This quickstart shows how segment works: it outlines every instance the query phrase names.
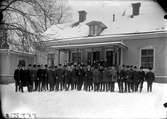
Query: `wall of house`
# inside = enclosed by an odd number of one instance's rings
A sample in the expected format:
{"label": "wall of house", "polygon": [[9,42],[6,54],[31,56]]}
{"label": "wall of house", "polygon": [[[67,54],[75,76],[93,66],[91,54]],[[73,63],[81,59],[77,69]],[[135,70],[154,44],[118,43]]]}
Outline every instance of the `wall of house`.
{"label": "wall of house", "polygon": [[128,40],[124,40],[124,42],[127,46],[128,48],[127,50],[123,50],[123,64],[131,65],[135,65],[140,66],[141,60],[141,58],[140,53],[142,48],[153,48],[154,50],[154,69],[153,69],[155,73],[156,77],[156,81],[161,82],[167,82],[167,50],[167,38],[151,38],[153,39],[148,39]]}
{"label": "wall of house", "polygon": [[9,52],[7,51],[3,51],[5,52],[0,52],[0,66],[1,64],[0,69],[0,83],[7,83],[14,82],[13,76],[15,68],[16,68],[19,62],[19,60],[25,60],[26,65],[31,64],[35,63],[34,62],[34,55],[27,54],[15,53],[9,51]]}

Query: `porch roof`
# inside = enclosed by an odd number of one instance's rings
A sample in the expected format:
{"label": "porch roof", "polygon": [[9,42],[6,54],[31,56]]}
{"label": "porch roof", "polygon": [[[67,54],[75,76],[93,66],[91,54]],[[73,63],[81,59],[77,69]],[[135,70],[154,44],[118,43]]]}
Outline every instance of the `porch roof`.
{"label": "porch roof", "polygon": [[79,49],[82,48],[92,48],[93,46],[93,48],[97,47],[101,47],[106,46],[104,47],[111,46],[122,48],[127,48],[127,47],[123,42],[119,41],[120,42],[106,42],[92,43],[87,43],[75,44],[69,43],[61,45],[50,46],[53,48],[58,49],[66,49],[79,48]]}
{"label": "porch roof", "polygon": [[132,33],[120,34],[115,34],[102,36],[90,37],[72,38],[63,39],[55,40],[45,41],[43,42],[47,45],[46,46],[57,49],[62,49],[79,48],[96,47],[111,46],[115,46],[123,48],[127,48],[126,44],[123,43],[124,40],[136,39],[140,39],[140,40],[144,39],[155,38],[163,37],[167,37],[167,33],[166,31],[163,31],[159,32],[151,32],[135,33],[137,34]]}

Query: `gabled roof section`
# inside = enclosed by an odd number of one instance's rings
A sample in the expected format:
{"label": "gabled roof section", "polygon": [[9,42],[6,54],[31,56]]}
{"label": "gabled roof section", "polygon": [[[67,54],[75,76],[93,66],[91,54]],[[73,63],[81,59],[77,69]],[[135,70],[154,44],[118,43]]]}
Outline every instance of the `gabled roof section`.
{"label": "gabled roof section", "polygon": [[[150,0],[146,1],[142,0],[110,1],[103,1],[101,0],[97,2],[97,1],[86,0],[86,1],[79,0],[79,1],[74,0],[70,0],[68,5],[71,5],[73,12],[73,21],[70,23],[60,24],[51,26],[48,30],[43,33],[43,35],[47,37],[43,40],[47,40],[66,39],[77,38],[81,38],[88,37],[89,33],[89,26],[87,25],[94,24],[99,24],[104,27],[106,26],[107,28],[103,30],[100,34],[100,36],[103,36],[115,34],[136,33],[163,31],[167,30],[167,20],[164,19],[165,11],[160,7],[158,3]],[[140,1],[140,10],[139,15],[132,17],[131,17],[133,12],[132,9],[132,4],[135,3],[139,3]],[[86,20],[82,22],[77,22],[79,19],[78,11],[83,10],[87,11]],[[115,18],[113,22],[113,14]],[[77,25],[73,25],[73,24],[77,23]]]}

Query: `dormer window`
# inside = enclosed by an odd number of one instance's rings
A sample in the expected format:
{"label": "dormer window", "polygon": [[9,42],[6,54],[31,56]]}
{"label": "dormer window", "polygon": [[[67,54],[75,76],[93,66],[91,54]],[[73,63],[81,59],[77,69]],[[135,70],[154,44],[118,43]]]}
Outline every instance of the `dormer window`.
{"label": "dormer window", "polygon": [[98,25],[90,25],[89,28],[90,26],[89,34],[90,36],[94,36],[99,35],[99,31],[100,29]]}
{"label": "dormer window", "polygon": [[86,24],[89,26],[89,36],[96,36],[100,35],[101,32],[106,28],[107,28],[102,22],[96,21],[92,21]]}

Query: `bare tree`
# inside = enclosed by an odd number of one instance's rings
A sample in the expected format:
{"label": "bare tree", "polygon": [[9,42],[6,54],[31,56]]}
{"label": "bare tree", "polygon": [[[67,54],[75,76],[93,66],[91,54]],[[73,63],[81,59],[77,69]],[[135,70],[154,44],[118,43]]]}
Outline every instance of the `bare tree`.
{"label": "bare tree", "polygon": [[[4,48],[2,46],[2,44],[8,43],[7,42],[12,44],[25,51],[29,51],[35,41],[40,41],[42,36],[40,34],[46,30],[50,26],[54,24],[61,23],[62,23],[67,19],[69,19],[70,15],[70,8],[65,5],[65,3],[57,0],[4,0],[1,4],[0,10],[0,14],[3,14],[3,18],[0,23],[1,28],[0,32],[4,32],[0,35],[2,35],[6,34],[7,39],[6,41],[1,39],[0,44],[0,48]],[[38,42],[38,45],[36,42],[35,46],[39,48],[42,44]],[[14,41],[17,37],[18,41]]]}

